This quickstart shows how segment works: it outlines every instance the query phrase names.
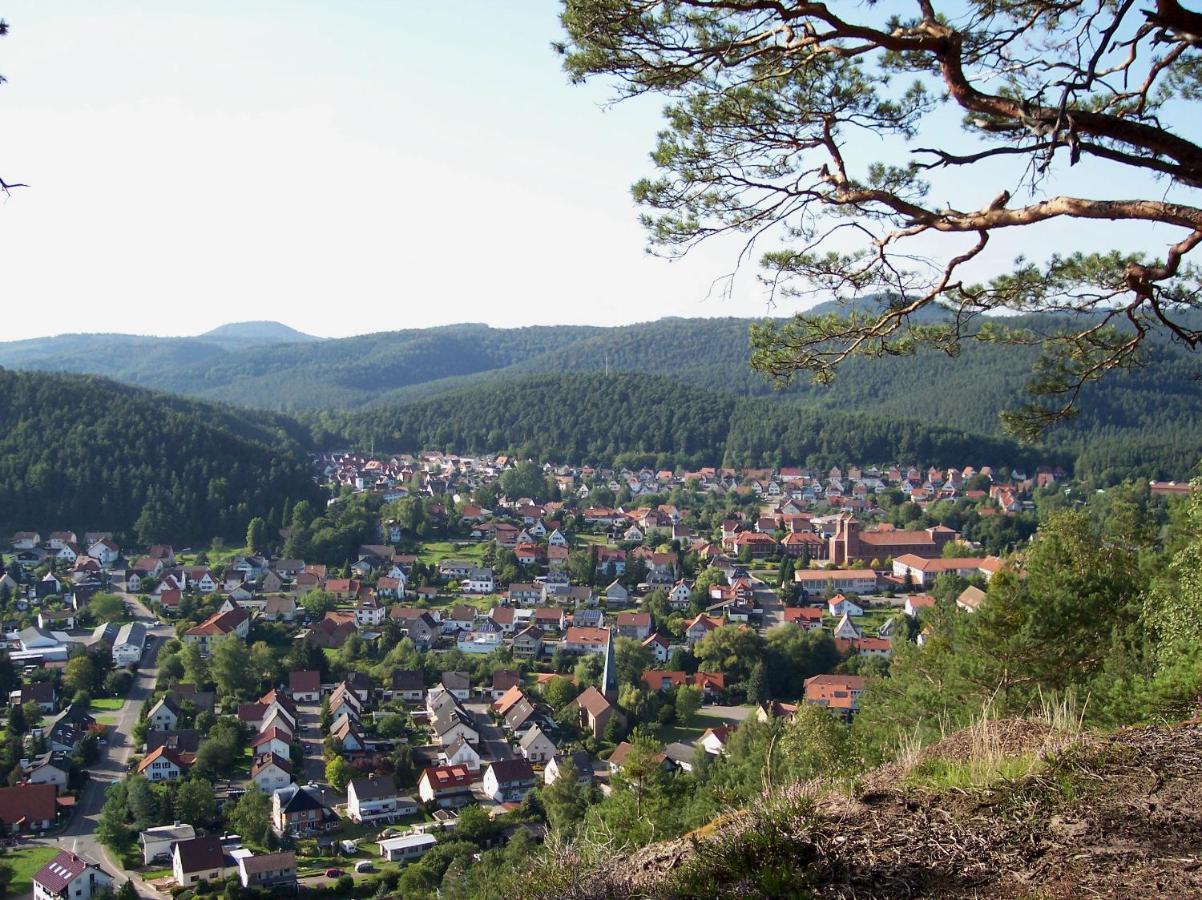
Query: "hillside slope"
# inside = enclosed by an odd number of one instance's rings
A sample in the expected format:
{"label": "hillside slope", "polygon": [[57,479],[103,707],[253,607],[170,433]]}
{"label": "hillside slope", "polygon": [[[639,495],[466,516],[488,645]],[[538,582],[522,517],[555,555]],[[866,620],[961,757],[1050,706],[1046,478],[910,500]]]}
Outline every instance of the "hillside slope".
{"label": "hillside slope", "polygon": [[243,536],[250,518],[282,507],[286,500],[318,499],[302,444],[308,435],[296,422],[278,416],[248,412],[167,396],[89,376],[0,371],[0,528],[106,530],[145,541],[182,542]]}
{"label": "hillside slope", "polygon": [[544,898],[677,898],[746,897],[883,898],[941,897],[962,898],[1190,897],[1202,895],[1202,786],[1197,777],[1202,748],[1202,725],[1195,721],[1173,726],[1128,729],[1103,737],[1087,737],[1045,753],[1033,774],[976,788],[931,788],[898,784],[897,772],[869,773],[869,785],[849,795],[810,784],[780,791],[756,809],[734,814],[695,834],[584,868],[568,852],[528,878]]}
{"label": "hillside slope", "polygon": [[575,463],[612,461],[669,466],[805,464],[826,467],[852,460],[922,459],[941,465],[961,464],[967,459],[1026,465],[1049,455],[1008,441],[915,420],[819,410],[695,387],[665,376],[572,374],[532,376],[465,388],[435,398],[342,416],[324,415],[315,419],[328,434],[324,443],[345,441],[390,452],[442,448],[471,452],[507,450],[537,458]]}

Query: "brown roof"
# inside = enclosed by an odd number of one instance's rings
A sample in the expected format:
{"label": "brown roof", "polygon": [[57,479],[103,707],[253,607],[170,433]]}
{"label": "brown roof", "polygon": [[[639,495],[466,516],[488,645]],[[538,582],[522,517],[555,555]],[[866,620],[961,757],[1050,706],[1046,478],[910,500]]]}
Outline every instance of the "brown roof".
{"label": "brown roof", "polygon": [[305,670],[290,672],[289,681],[290,690],[294,692],[307,693],[315,692],[320,690],[320,671]]}
{"label": "brown roof", "polygon": [[573,702],[576,706],[585,710],[595,718],[613,706],[596,687],[589,685]]}
{"label": "brown roof", "polygon": [[47,891],[53,894],[62,893],[70,883],[84,873],[89,865],[88,861],[66,850],[62,850],[48,863],[35,873],[32,879]]}
{"label": "brown roof", "polygon": [[220,839],[215,836],[206,836],[178,842],[174,846],[180,857],[181,868],[184,873],[220,869],[224,866],[224,856]]}
{"label": "brown roof", "polygon": [[13,787],[0,788],[0,822],[9,825],[15,825],[22,822],[55,820],[55,803],[56,787],[51,784],[21,784]]}

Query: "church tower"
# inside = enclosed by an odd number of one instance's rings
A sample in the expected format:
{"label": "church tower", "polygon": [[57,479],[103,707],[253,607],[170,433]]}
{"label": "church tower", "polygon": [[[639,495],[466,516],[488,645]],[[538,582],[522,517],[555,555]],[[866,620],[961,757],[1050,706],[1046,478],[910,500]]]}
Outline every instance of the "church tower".
{"label": "church tower", "polygon": [[612,704],[616,704],[618,700],[618,680],[616,668],[616,658],[613,635],[614,628],[608,628],[607,644],[605,652],[602,679],[602,692],[605,698]]}

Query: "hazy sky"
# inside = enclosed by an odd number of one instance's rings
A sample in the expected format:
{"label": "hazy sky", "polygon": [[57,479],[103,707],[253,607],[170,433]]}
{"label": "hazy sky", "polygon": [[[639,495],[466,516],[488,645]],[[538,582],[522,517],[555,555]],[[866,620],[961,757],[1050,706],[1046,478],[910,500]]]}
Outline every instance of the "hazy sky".
{"label": "hazy sky", "polygon": [[[311,333],[332,336],[463,321],[508,325],[551,323],[617,324],[675,315],[759,315],[768,309],[748,267],[732,299],[706,295],[712,280],[730,268],[731,250],[715,247],[681,263],[649,257],[627,188],[651,170],[647,157],[659,124],[657,102],[603,108],[604,88],[569,86],[549,45],[559,32],[554,0],[338,0],[221,0],[153,2],[139,0],[5,0],[0,9],[11,30],[0,49],[0,175],[33,186],[0,200],[0,275],[6,340],[76,330],[190,335],[233,320],[276,319]],[[1022,246],[1003,237],[997,250],[1010,256]]]}

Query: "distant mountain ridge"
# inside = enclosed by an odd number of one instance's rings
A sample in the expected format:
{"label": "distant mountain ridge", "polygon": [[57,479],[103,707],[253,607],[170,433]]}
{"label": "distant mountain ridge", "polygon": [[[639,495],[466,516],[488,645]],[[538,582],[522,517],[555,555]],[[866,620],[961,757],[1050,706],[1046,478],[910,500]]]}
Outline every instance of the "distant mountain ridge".
{"label": "distant mountain ridge", "polygon": [[220,344],[257,345],[284,343],[306,343],[319,341],[324,339],[297,330],[280,322],[263,320],[228,323],[217,327],[198,336],[202,340],[215,342]]}

